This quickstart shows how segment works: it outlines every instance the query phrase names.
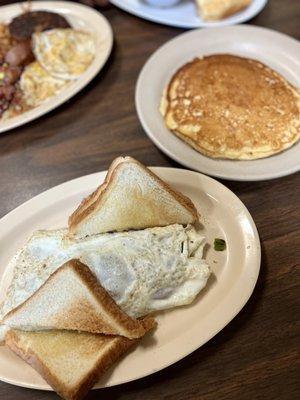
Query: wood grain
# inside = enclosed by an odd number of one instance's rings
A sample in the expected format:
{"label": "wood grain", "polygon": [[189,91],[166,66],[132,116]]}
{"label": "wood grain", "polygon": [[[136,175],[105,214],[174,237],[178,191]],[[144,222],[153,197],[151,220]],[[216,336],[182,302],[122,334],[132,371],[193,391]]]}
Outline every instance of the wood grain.
{"label": "wood grain", "polygon": [[[87,399],[124,400],[142,399],[147,400],[249,400],[272,399],[293,400],[300,397],[299,376],[299,325],[298,321],[299,301],[300,219],[300,174],[276,180],[252,183],[224,182],[246,204],[258,227],[262,243],[263,254],[261,274],[253,296],[239,315],[221,332],[204,346],[183,360],[168,368],[144,379],[117,387],[91,392]],[[119,155],[131,155],[148,165],[181,167],[157,150],[143,132],[136,115],[134,104],[134,88],[139,71],[149,56],[162,44],[183,31],[144,21],[111,7],[103,12],[111,22],[115,35],[115,44],[113,53],[105,68],[86,89],[63,106],[36,121],[6,134],[0,134],[0,217],[42,191],[67,180],[107,168],[113,158]],[[300,2],[296,0],[270,0],[261,14],[249,23],[272,28],[300,39]],[[56,394],[20,388],[0,382],[0,399],[7,400],[51,400],[57,398]]]}

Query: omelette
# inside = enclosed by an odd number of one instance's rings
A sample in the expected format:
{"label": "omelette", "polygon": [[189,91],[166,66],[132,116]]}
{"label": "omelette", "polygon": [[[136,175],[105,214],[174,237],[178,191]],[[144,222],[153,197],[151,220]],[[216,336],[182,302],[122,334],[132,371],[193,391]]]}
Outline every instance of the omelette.
{"label": "omelette", "polygon": [[300,136],[300,92],[277,73],[258,61],[225,54],[197,58],[181,67],[173,76],[163,93],[160,107],[160,111],[164,118],[165,124],[169,130],[196,150],[209,157],[242,160],[252,160],[270,156],[280,152],[290,147],[298,141]]}
{"label": "omelette", "polygon": [[194,227],[175,224],[164,227],[149,228],[142,230],[114,233],[100,234],[80,239],[72,239],[68,238],[66,229],[47,231],[37,231],[16,255],[8,268],[13,268],[13,277],[4,302],[0,310],[0,319],[6,314],[30,297],[62,264],[72,259],[78,259],[89,267],[100,283],[108,292],[124,312],[135,318],[146,315],[153,311],[166,309],[191,303],[197,295],[205,286],[210,274],[210,269],[203,257],[203,250],[205,243],[205,239]]}
{"label": "omelette", "polygon": [[92,36],[90,33],[78,30],[70,29],[53,29],[47,31],[34,33],[32,39],[33,52],[37,60],[40,64],[51,76],[62,79],[68,80],[77,79],[91,64],[95,56],[95,44]]}

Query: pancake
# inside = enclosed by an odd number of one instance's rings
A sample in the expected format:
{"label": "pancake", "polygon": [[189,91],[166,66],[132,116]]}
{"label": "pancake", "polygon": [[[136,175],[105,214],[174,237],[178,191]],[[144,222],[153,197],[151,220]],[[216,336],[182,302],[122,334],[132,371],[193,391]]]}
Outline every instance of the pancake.
{"label": "pancake", "polygon": [[198,151],[210,157],[217,158],[245,160],[251,160],[270,156],[291,147],[300,138],[300,92],[286,81],[283,77],[260,62],[253,60],[230,55],[214,55],[201,58],[197,58],[186,64],[175,73],[163,94],[160,109],[165,121],[167,128]]}

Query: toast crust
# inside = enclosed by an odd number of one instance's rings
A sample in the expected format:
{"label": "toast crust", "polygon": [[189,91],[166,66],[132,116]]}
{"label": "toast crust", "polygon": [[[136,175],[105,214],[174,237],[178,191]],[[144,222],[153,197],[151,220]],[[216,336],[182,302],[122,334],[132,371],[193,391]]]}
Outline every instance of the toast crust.
{"label": "toast crust", "polygon": [[[131,339],[140,337],[144,335],[145,331],[143,324],[138,320],[132,318],[125,313],[120,308],[106,291],[100,284],[96,278],[91,272],[88,267],[77,260],[71,260],[63,265],[53,273],[43,285],[30,297],[24,302],[8,313],[4,318],[2,323],[9,325],[11,317],[15,317],[24,306],[36,301],[36,298],[39,294],[47,285],[51,285],[51,281],[66,268],[71,268],[81,280],[82,284],[86,286],[87,290],[92,293],[97,302],[105,312],[104,321],[100,321],[96,314],[89,311],[89,304],[83,304],[81,301],[72,303],[72,308],[60,315],[56,315],[54,319],[55,329],[64,329],[84,331],[92,333],[120,334]],[[84,312],[84,324],[82,317],[82,312]],[[107,319],[108,323],[104,323]]]}
{"label": "toast crust", "polygon": [[234,1],[228,0],[227,3],[226,7],[223,5],[219,6],[219,9],[217,3],[213,9],[212,10],[212,5],[207,11],[202,1],[197,1],[200,15],[205,21],[215,21],[223,19],[228,17],[244,9],[249,6],[251,0],[244,0]]}
{"label": "toast crust", "polygon": [[118,167],[122,164],[127,163],[135,163],[154,179],[158,185],[162,186],[173,198],[176,201],[189,211],[192,217],[192,224],[198,220],[198,213],[194,205],[190,199],[182,194],[175,191],[167,184],[151,171],[138,161],[130,157],[118,157],[111,163],[104,181],[93,193],[84,199],[82,201],[78,208],[72,213],[68,220],[69,232],[71,235],[75,234],[78,225],[83,221],[98,208],[99,208],[104,201],[106,194],[108,194],[110,183],[114,178],[118,171]]}
{"label": "toast crust", "polygon": [[[81,400],[100,378],[105,371],[131,347],[138,343],[140,338],[134,339],[130,339],[119,336],[107,336],[96,334],[90,334],[76,333],[76,335],[90,335],[93,340],[99,340],[99,347],[103,349],[99,355],[98,361],[95,364],[85,376],[83,376],[76,386],[68,387],[57,377],[40,357],[32,350],[28,344],[24,346],[19,335],[27,334],[17,330],[11,329],[5,334],[5,343],[12,351],[35,369],[56,392],[62,397],[67,400]],[[146,333],[157,325],[155,320],[149,316],[139,320]],[[36,333],[36,335],[48,335],[44,332]],[[103,346],[103,340],[107,343]],[[67,330],[64,334],[68,335]]]}
{"label": "toast crust", "polygon": [[112,337],[110,342],[106,345],[104,350],[95,366],[91,369],[87,375],[83,377],[76,387],[70,388],[66,387],[52,372],[38,355],[34,353],[30,347],[24,348],[21,343],[17,331],[11,330],[6,334],[6,345],[16,354],[35,369],[56,392],[62,397],[67,400],[81,400],[93,386],[105,371],[133,345],[137,342],[137,338],[132,340],[122,337]]}

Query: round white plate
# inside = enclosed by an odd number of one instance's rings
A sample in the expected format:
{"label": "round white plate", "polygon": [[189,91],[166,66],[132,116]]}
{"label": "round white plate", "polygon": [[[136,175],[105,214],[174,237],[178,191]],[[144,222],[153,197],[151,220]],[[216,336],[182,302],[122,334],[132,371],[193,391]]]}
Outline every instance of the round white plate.
{"label": "round white plate", "polygon": [[[158,327],[154,334],[146,336],[137,347],[111,369],[97,384],[96,388],[115,385],[137,379],[153,373],[166,367],[181,359],[201,346],[228,324],[247,302],[254,288],[260,270],[260,243],[255,225],[249,213],[241,201],[227,188],[213,179],[192,171],[168,168],[153,168],[152,170],[168,183],[192,199],[202,216],[203,232],[208,242],[206,257],[213,271],[206,287],[193,304],[157,314]],[[81,200],[103,182],[106,172],[101,172],[73,180],[53,188],[37,196],[19,207],[0,220],[0,236],[1,250],[0,255],[1,301],[4,296],[4,290],[8,283],[12,272],[4,269],[16,251],[36,229],[62,227],[67,225],[67,218]],[[38,389],[51,390],[44,381],[33,369],[6,348],[0,346],[0,379],[13,384]],[[225,238],[227,245],[227,250],[223,252],[216,252],[211,245],[216,237]]]}
{"label": "round white plate", "polygon": [[[72,27],[90,32],[93,36],[96,46],[96,54],[92,63],[89,67],[77,80],[73,82],[66,88],[62,92],[46,101],[37,107],[16,117],[3,121],[0,118],[0,133],[7,131],[29,122],[47,113],[67,101],[85,87],[98,73],[104,65],[110,54],[113,42],[113,35],[111,27],[109,23],[105,17],[91,8],[77,3],[66,1],[34,1],[30,3],[31,5],[31,10],[47,10],[61,14],[69,21]],[[16,3],[14,4],[0,7],[0,23],[7,23],[13,18],[18,15],[23,11],[22,6],[25,3]]]}
{"label": "round white plate", "polygon": [[147,20],[158,23],[181,28],[188,28],[211,27],[232,25],[242,23],[249,20],[258,14],[265,6],[268,0],[252,0],[252,3],[242,11],[220,21],[210,22],[203,21],[199,16],[196,5],[195,0],[182,0],[175,6],[164,8],[160,8],[151,6],[142,0],[110,0],[111,3],[120,8],[130,13]]}
{"label": "round white plate", "polygon": [[293,86],[300,87],[300,43],[286,35],[263,28],[245,25],[197,30],[185,33],[168,42],[156,51],[145,64],[140,74],[136,88],[136,108],[141,124],[151,140],[165,153],[178,162],[188,167],[210,175],[226,179],[247,181],[265,180],[284,176],[300,170],[300,142],[289,149],[274,156],[262,159],[249,161],[240,161],[215,159],[204,156],[179,139],[166,128],[162,117],[159,111],[159,104],[163,90],[176,70],[187,62],[198,56],[222,53],[227,53],[258,60],[272,68],[284,76]]}

